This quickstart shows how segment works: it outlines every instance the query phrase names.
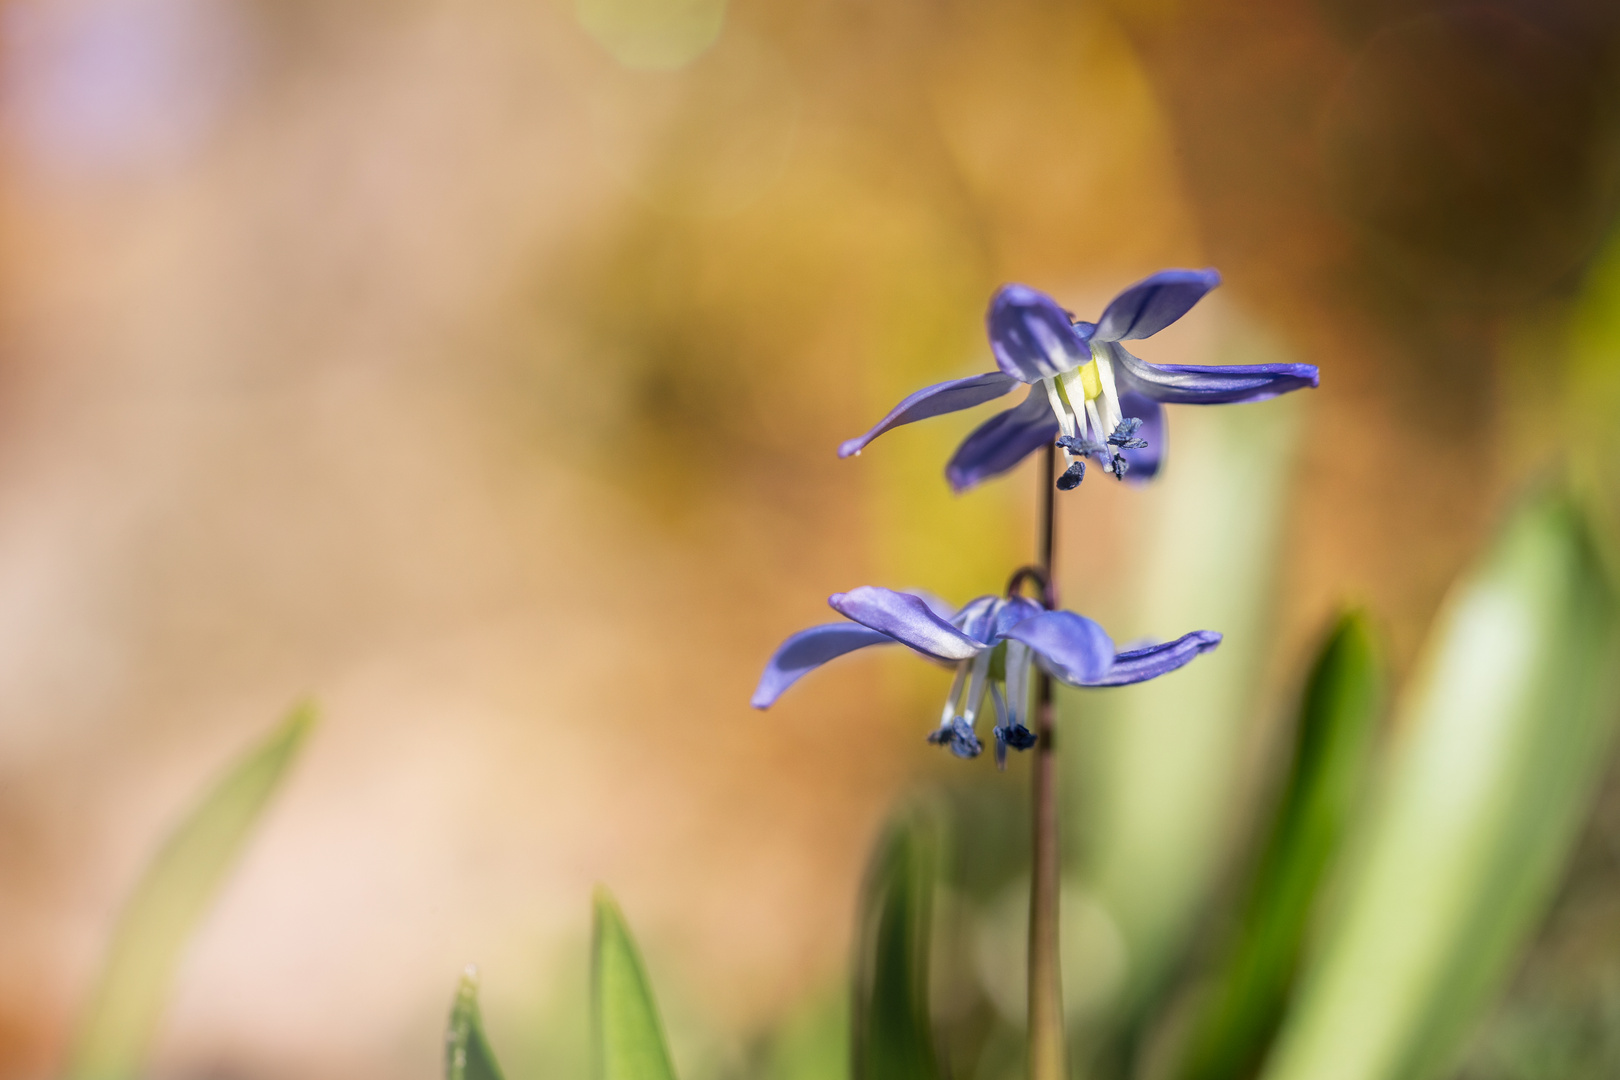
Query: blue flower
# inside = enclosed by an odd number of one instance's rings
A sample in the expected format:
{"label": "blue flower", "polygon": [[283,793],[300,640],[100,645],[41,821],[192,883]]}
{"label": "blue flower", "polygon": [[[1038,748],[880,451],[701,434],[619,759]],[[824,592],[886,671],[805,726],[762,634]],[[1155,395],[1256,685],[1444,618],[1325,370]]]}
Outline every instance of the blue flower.
{"label": "blue flower", "polygon": [[1221,281],[1216,270],[1163,270],[1125,289],[1109,303],[1097,323],[1076,320],[1048,295],[1023,285],[1006,285],[993,297],[986,324],[999,370],[929,386],[908,396],[868,432],[839,446],[840,458],[858,454],[878,435],[900,425],[972,407],[1005,395],[1021,383],[1032,386],[1024,402],[987,420],[963,441],[945,469],[952,488],[959,493],[1012,468],[1034,450],[1056,441],[1070,465],[1057,484],[1065,490],[1077,486],[1085,472],[1084,458],[1092,457],[1117,478],[1149,479],[1158,472],[1164,458],[1164,404],[1221,404],[1258,401],[1319,383],[1316,366],[1290,363],[1241,366],[1152,365],[1127,352],[1121,342],[1149,337],[1176,321]]}
{"label": "blue flower", "polygon": [[1006,748],[1027,749],[1036,739],[1025,723],[1032,663],[1067,685],[1089,687],[1119,686],[1146,681],[1175,670],[1220,643],[1221,634],[1199,630],[1167,643],[1117,653],[1110,637],[1096,622],[1067,610],[1049,611],[1023,597],[979,597],[953,613],[920,596],[867,585],[829,597],[830,606],[851,621],[819,625],[790,636],[769,660],[751,702],[755,708],[769,708],[797,679],[834,658],[867,646],[900,643],[929,659],[954,667],[957,672],[937,729],[928,741],[948,746],[959,758],[975,757],[983,750],[975,729],[987,695],[996,711],[997,760],[1004,761]]}

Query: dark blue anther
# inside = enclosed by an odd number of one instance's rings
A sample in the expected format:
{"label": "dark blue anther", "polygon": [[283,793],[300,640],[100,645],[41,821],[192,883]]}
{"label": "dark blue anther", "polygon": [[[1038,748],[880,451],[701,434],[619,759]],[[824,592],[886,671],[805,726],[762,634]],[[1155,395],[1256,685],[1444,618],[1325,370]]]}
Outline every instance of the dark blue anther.
{"label": "dark blue anther", "polygon": [[927,737],[929,743],[936,745],[947,745],[953,754],[959,758],[970,759],[978,756],[982,751],[982,745],[971,727],[962,716],[953,718],[950,725],[938,728]]}
{"label": "dark blue anther", "polygon": [[1077,487],[1083,481],[1085,470],[1085,465],[1083,461],[1074,461],[1056,481],[1056,486],[1059,490],[1068,491]]}
{"label": "dark blue anther", "polygon": [[1073,436],[1064,435],[1058,438],[1055,445],[1076,455],[1089,456],[1105,454],[1108,450],[1103,444]]}
{"label": "dark blue anther", "polygon": [[996,739],[996,759],[999,768],[1005,768],[1006,751],[1009,746],[1013,749],[1023,751],[1032,748],[1038,741],[1036,735],[1021,723],[1014,722],[1010,724],[996,727],[993,733]]}
{"label": "dark blue anther", "polygon": [[1131,417],[1122,419],[1118,424],[1112,434],[1108,436],[1107,441],[1111,445],[1128,449],[1142,449],[1148,446],[1147,441],[1136,434],[1143,425],[1143,419]]}

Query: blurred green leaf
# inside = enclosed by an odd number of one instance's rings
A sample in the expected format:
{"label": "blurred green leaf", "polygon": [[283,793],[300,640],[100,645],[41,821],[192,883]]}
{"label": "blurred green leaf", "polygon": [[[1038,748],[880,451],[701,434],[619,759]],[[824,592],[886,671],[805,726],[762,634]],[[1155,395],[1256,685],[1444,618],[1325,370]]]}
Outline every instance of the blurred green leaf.
{"label": "blurred green leaf", "polygon": [[[1620,229],[1613,230],[1587,272],[1567,324],[1567,362],[1563,380],[1564,415],[1557,420],[1561,434],[1560,440],[1606,509],[1610,549],[1620,551],[1620,404]],[[1546,357],[1544,353],[1527,360],[1544,379]],[[1543,405],[1534,421],[1545,422],[1547,406]]]}
{"label": "blurred green leaf", "polygon": [[184,946],[239,856],[250,834],[305,739],[315,719],[314,707],[305,703],[295,708],[267,739],[238,762],[169,837],[141,878],[120,916],[98,983],[78,1032],[66,1074],[72,1080],[127,1080],[138,1075],[162,1014]]}
{"label": "blurred green leaf", "polygon": [[930,932],[936,841],[930,829],[913,813],[898,818],[882,836],[870,862],[860,904],[852,1020],[852,1075],[855,1080],[936,1080],[942,1075],[934,1045],[928,1001]]}
{"label": "blurred green leaf", "polygon": [[1301,704],[1294,752],[1285,790],[1244,901],[1235,938],[1189,1041],[1181,1074],[1185,1080],[1233,1080],[1254,1075],[1284,1014],[1303,943],[1321,886],[1349,824],[1363,785],[1383,703],[1384,675],[1373,632],[1365,615],[1354,611],[1339,618],[1311,672]]}
{"label": "blurred green leaf", "polygon": [[[1122,934],[1128,964],[1123,983],[1112,992],[1118,1020],[1130,1026],[1154,1008],[1214,887],[1250,766],[1244,748],[1253,742],[1259,679],[1274,641],[1269,624],[1282,516],[1306,395],[1228,409],[1174,409],[1166,471],[1153,487],[1140,492],[1144,520],[1131,541],[1137,568],[1131,596],[1103,621],[1121,642],[1142,636],[1162,640],[1195,628],[1217,629],[1226,635],[1220,648],[1166,678],[1103,692],[1058,692],[1066,790],[1077,792],[1070,835],[1085,859],[1085,877]],[[1249,364],[1295,359],[1259,327],[1224,307],[1212,362]],[[1085,577],[1064,586],[1066,590],[1096,587]]]}
{"label": "blurred green leaf", "polygon": [[1617,605],[1583,513],[1563,496],[1545,496],[1519,510],[1476,571],[1455,590],[1431,634],[1426,656],[1398,719],[1386,788],[1358,843],[1356,858],[1319,952],[1302,979],[1300,1001],[1279,1039],[1268,1080],[1423,1080],[1443,1073],[1543,910],[1566,859],[1607,751],[1616,711]]}
{"label": "blurred green leaf", "polygon": [[607,892],[599,888],[595,900],[595,920],[593,944],[593,1033],[598,1080],[674,1080],[675,1076],[654,997],[639,954],[619,907]]}
{"label": "blurred green leaf", "polygon": [[850,1060],[850,1020],[848,987],[840,985],[834,990],[818,992],[805,1000],[789,1014],[771,1036],[757,1068],[750,1073],[758,1080],[848,1080]]}
{"label": "blurred green leaf", "polygon": [[503,1075],[485,1035],[478,1000],[478,983],[475,970],[469,968],[461,979],[452,1008],[447,1029],[445,1069],[447,1080],[503,1080]]}

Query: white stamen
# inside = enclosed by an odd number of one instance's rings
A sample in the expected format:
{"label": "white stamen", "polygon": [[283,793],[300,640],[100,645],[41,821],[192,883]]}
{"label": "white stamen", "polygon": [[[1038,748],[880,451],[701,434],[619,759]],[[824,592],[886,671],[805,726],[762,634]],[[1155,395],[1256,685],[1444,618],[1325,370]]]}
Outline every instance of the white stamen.
{"label": "white stamen", "polygon": [[1097,433],[1096,442],[1104,444],[1107,437],[1113,429],[1104,427],[1098,411],[1096,400],[1087,400],[1086,405],[1086,410],[1091,422]]}
{"label": "white stamen", "polygon": [[1059,424],[1061,433],[1066,436],[1073,437],[1076,433],[1075,419],[1070,413],[1057,389],[1055,381],[1056,377],[1048,376],[1042,380],[1050,402]]}
{"label": "white stamen", "polygon": [[[1071,404],[1085,402],[1085,392],[1083,378],[1080,373],[1081,369],[1077,368],[1063,374],[1064,388]],[[1086,439],[1086,418],[1083,404],[1075,405],[1077,433],[1081,439]]]}
{"label": "white stamen", "polygon": [[1110,426],[1104,437],[1113,432],[1124,418],[1114,375],[1112,361],[1094,345],[1093,353],[1098,365],[1099,379],[1103,392],[1103,397],[1106,404],[1104,419]]}
{"label": "white stamen", "polygon": [[1005,662],[1006,685],[1006,697],[1009,725],[1020,721],[1028,705],[1030,649],[1021,642],[1009,640],[1006,646]]}
{"label": "white stamen", "polygon": [[970,666],[968,662],[958,663],[952,686],[942,712],[941,727],[948,727],[957,713],[956,705]]}
{"label": "white stamen", "polygon": [[985,694],[990,657],[993,650],[985,649],[976,656],[971,664],[971,676],[963,702],[962,717],[971,728],[975,724],[976,716]]}

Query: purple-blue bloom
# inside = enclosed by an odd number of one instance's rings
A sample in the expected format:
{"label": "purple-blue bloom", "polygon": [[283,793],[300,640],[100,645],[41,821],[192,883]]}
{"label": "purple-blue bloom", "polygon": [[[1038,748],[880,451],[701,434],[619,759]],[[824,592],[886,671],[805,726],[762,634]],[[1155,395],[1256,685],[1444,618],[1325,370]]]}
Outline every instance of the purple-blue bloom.
{"label": "purple-blue bloom", "polygon": [[1222,404],[1259,401],[1318,384],[1319,370],[1313,365],[1288,363],[1239,366],[1153,365],[1130,354],[1121,342],[1149,337],[1179,319],[1221,281],[1217,271],[1174,269],[1153,274],[1116,295],[1096,323],[1077,320],[1046,294],[1016,283],[1002,287],[992,299],[986,323],[999,370],[929,386],[908,396],[866,434],[842,443],[839,457],[859,454],[875,437],[899,425],[973,407],[1011,392],[1020,382],[1032,386],[1024,402],[989,419],[963,440],[946,468],[947,479],[958,494],[1013,467],[1032,451],[1056,441],[1069,465],[1057,485],[1066,490],[1079,484],[1089,456],[1118,478],[1150,479],[1164,460],[1164,404]]}
{"label": "purple-blue bloom", "polygon": [[872,645],[902,643],[926,658],[954,667],[957,672],[939,724],[928,741],[948,746],[958,757],[973,758],[983,750],[974,726],[988,696],[996,712],[997,760],[1003,762],[1007,746],[1022,750],[1034,745],[1035,736],[1023,722],[1027,712],[1032,664],[1068,685],[1090,687],[1120,686],[1145,681],[1175,670],[1222,641],[1219,632],[1195,631],[1167,643],[1117,653],[1110,637],[1096,622],[1067,610],[1049,611],[1023,597],[980,596],[953,613],[920,596],[877,587],[865,586],[829,597],[829,605],[851,621],[815,626],[790,636],[769,660],[751,701],[755,708],[768,708],[799,678],[836,657]]}

